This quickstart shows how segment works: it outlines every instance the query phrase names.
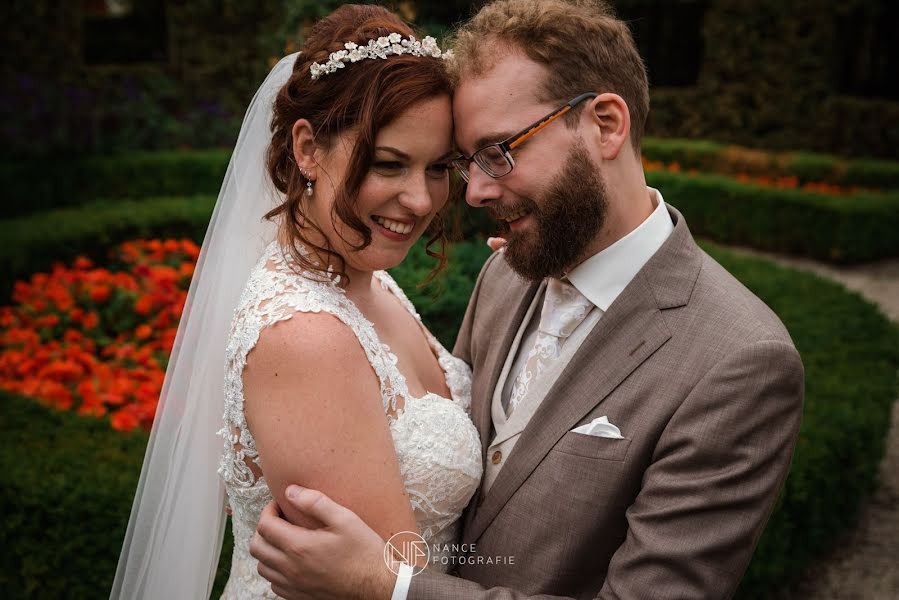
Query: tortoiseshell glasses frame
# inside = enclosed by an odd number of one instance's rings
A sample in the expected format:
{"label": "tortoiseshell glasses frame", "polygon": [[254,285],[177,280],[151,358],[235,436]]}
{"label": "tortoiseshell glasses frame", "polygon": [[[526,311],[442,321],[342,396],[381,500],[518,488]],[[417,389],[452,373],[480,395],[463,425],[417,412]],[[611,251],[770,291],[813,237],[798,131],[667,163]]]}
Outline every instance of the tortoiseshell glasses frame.
{"label": "tortoiseshell glasses frame", "polygon": [[511,172],[515,164],[511,152],[539,131],[558,118],[564,115],[584,100],[596,97],[600,94],[589,92],[578,96],[552,112],[505,140],[482,147],[469,157],[461,155],[451,160],[451,164],[461,175],[465,181],[469,182],[469,173],[471,161],[476,164],[489,176],[493,178],[499,178]]}

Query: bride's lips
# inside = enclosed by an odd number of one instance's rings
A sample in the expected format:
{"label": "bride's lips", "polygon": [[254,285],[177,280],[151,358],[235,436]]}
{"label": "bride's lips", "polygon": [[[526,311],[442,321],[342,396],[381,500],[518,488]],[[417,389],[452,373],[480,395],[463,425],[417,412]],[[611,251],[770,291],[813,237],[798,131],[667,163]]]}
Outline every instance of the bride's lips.
{"label": "bride's lips", "polygon": [[[385,237],[391,240],[400,242],[407,241],[411,239],[415,224],[413,220],[399,219],[392,219],[388,217],[382,217],[379,215],[372,215],[371,219],[374,226],[373,229]],[[394,231],[385,225],[393,226],[395,228],[400,228],[400,231]]]}

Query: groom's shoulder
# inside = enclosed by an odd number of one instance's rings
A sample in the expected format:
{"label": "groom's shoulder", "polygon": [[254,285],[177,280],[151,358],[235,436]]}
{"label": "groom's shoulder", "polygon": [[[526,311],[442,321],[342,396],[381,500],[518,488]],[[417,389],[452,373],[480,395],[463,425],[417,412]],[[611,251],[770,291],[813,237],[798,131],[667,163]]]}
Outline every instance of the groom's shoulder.
{"label": "groom's shoulder", "polygon": [[696,321],[697,327],[710,329],[719,339],[723,337],[731,339],[739,345],[765,340],[783,342],[793,347],[793,343],[788,331],[779,317],[769,306],[718,262],[704,251],[700,250],[701,258],[701,267],[690,301],[691,313],[701,318]]}
{"label": "groom's shoulder", "polygon": [[503,251],[492,253],[485,262],[478,277],[479,293],[481,300],[486,300],[496,298],[506,300],[517,291],[525,292],[531,284],[514,271],[507,260]]}

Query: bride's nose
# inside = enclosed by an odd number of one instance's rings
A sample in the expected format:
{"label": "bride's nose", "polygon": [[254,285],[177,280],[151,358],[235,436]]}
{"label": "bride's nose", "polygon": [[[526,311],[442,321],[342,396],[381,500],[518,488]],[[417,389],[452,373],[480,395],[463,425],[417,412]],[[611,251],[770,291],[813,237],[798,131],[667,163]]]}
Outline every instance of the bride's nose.
{"label": "bride's nose", "polygon": [[424,176],[409,179],[406,188],[399,194],[399,201],[402,206],[414,214],[419,217],[425,216],[430,213],[433,207],[433,199]]}

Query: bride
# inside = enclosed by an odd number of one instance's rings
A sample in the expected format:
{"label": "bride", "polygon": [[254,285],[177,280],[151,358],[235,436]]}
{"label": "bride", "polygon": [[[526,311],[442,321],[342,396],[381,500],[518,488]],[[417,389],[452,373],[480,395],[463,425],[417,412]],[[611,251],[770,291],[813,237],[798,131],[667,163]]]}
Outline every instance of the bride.
{"label": "bride", "polygon": [[414,531],[436,548],[456,541],[459,517],[481,479],[480,439],[469,418],[470,372],[466,364],[450,355],[426,329],[405,294],[384,270],[400,264],[414,243],[427,232],[431,243],[443,238],[439,213],[448,200],[452,134],[450,85],[440,59],[445,56],[430,37],[420,41],[400,18],[377,6],[344,6],[315,25],[301,53],[282,58],[263,83],[248,110],[205,240],[168,369],[112,591],[111,598],[208,598],[212,586],[225,523],[225,494],[233,512],[234,549],[224,598],[276,598],[268,582],[260,577],[248,549],[261,511],[274,497],[296,523],[314,527],[283,501],[286,486],[293,482],[321,490],[362,517],[385,541],[397,532]]}

